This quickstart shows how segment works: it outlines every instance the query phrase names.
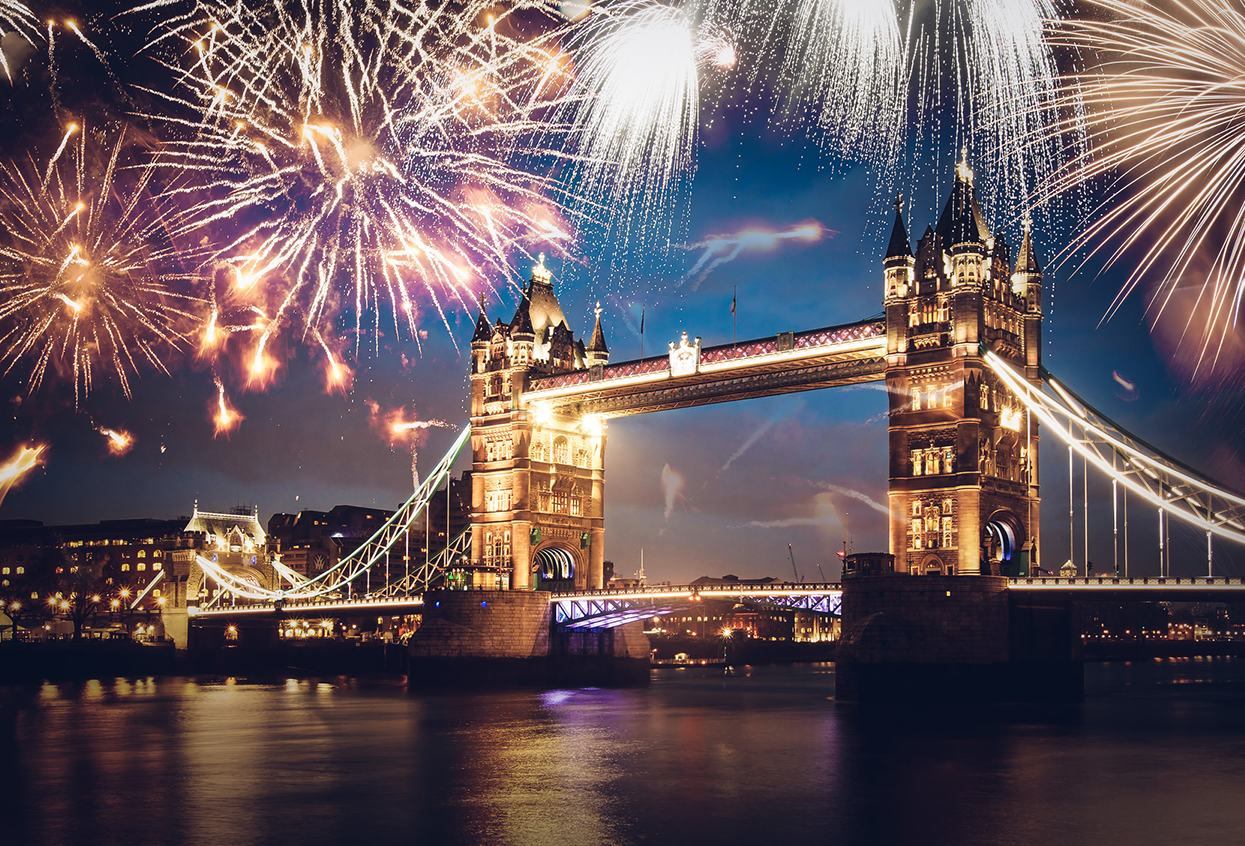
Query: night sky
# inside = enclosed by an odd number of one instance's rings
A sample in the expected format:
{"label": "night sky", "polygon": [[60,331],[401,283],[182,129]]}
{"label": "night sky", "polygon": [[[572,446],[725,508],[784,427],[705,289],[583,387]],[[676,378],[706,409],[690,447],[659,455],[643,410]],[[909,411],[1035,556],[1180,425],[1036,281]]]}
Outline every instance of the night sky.
{"label": "night sky", "polygon": [[[453,334],[430,322],[422,354],[411,344],[384,337],[380,357],[360,362],[349,394],[325,394],[320,369],[303,345],[287,342],[279,380],[264,392],[233,391],[230,399],[246,419],[229,437],[214,437],[210,413],[216,395],[209,369],[186,359],[168,376],[145,370],[128,402],[114,383],[102,382],[76,411],[71,386],[53,378],[31,396],[19,371],[0,379],[5,405],[0,444],[4,456],[31,439],[50,443],[46,463],[0,504],[0,519],[31,518],[51,524],[135,517],[167,518],[189,513],[196,498],[205,510],[254,503],[264,521],[273,513],[352,504],[394,508],[411,493],[411,457],[407,444],[391,444],[375,425],[369,403],[451,423],[453,428],[429,430],[419,450],[421,472],[430,469],[466,422],[469,341],[476,313],[458,309],[449,313]],[[650,580],[684,581],[708,574],[791,577],[788,543],[804,579],[838,577],[837,551],[846,539],[857,551],[886,550],[886,395],[878,384],[619,419],[608,424],[605,557],[627,576],[643,561]],[[645,308],[645,355],[659,354],[684,330],[708,346],[732,341],[731,298],[737,289],[739,340],[856,321],[881,312],[881,261],[892,214],[873,174],[829,159],[808,139],[771,131],[757,117],[726,108],[703,130],[682,240],[686,245],[751,228],[783,229],[813,219],[829,232],[818,242],[787,241],[768,251],[747,251],[694,285],[685,278],[701,249],[677,249],[660,265],[636,257],[621,277],[586,244],[579,264],[549,261],[563,309],[577,335],[587,338],[598,298],[613,362],[639,357],[638,310]],[[1150,330],[1139,296],[1102,322],[1121,280],[1067,264],[1047,270],[1046,366],[1073,389],[1136,435],[1231,487],[1241,487],[1245,424],[1239,387],[1197,386],[1169,356],[1171,344]],[[44,78],[34,72],[0,95],[8,156],[55,136]],[[1046,437],[1042,452],[1044,566],[1057,566],[1068,556],[1067,450]],[[944,151],[940,179],[895,186],[911,197],[906,213],[913,243],[936,217],[952,181],[951,155]],[[1157,521],[1152,510],[1138,507],[1130,514],[1133,574],[1157,572]],[[1091,560],[1110,563],[1110,483],[1091,479]],[[1204,572],[1204,536],[1176,527],[1175,573]],[[1041,259],[1047,264],[1067,237],[1067,225],[1039,217],[1035,233]],[[121,427],[133,433],[137,445],[123,457],[110,456],[96,426]],[[1245,576],[1245,550],[1216,542],[1215,561],[1220,574]],[[1022,211],[985,206],[986,218],[1018,245]],[[518,296],[512,289],[502,303],[490,302],[489,317],[511,319]],[[138,61],[120,65],[129,79],[145,72]]]}

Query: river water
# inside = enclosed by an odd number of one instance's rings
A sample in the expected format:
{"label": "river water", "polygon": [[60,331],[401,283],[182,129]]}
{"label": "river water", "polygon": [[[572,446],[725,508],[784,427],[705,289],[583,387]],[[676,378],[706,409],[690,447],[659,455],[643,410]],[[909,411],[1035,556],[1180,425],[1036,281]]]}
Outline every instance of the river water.
{"label": "river water", "polygon": [[340,679],[263,681],[171,678],[0,688],[0,843],[36,844],[499,844],[590,846],[594,844],[1245,844],[1245,662],[1221,659],[1088,665],[1085,702],[1071,707],[994,707],[966,713],[916,701],[882,714],[835,706],[833,665],[761,666],[730,677],[708,669],[657,669],[648,688],[409,694],[401,684]]}

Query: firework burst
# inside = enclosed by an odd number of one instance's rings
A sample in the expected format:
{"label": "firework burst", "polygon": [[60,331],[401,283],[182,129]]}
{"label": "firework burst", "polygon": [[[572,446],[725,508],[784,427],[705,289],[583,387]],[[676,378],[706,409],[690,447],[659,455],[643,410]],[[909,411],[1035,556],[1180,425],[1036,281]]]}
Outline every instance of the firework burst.
{"label": "firework burst", "polygon": [[[1147,306],[1153,319],[1178,321],[1177,335],[1195,350],[1198,367],[1213,371],[1232,328],[1238,326],[1245,287],[1245,38],[1245,12],[1206,0],[1163,5],[1139,0],[1091,0],[1100,16],[1069,19],[1055,28],[1055,42],[1099,57],[1092,70],[1066,78],[1069,118],[1047,133],[1085,132],[1089,148],[1066,165],[1039,199],[1046,200],[1106,177],[1117,177],[1068,251],[1104,255],[1107,268],[1129,255],[1130,271],[1111,311],[1145,281],[1153,284]],[[1182,291],[1192,292],[1193,304],[1183,302]]]}
{"label": "firework burst", "polygon": [[702,74],[707,70],[727,70],[736,64],[735,48],[723,30],[710,25],[697,27],[687,12],[652,0],[628,0],[607,6],[594,7],[567,42],[577,65],[567,98],[557,112],[558,124],[569,127],[569,143],[578,155],[573,182],[606,219],[605,225],[627,238],[633,234],[641,245],[667,245],[669,240],[670,210],[682,204],[684,191],[693,173]]}
{"label": "firework burst", "polygon": [[562,214],[548,199],[552,183],[517,166],[541,125],[536,113],[555,104],[564,74],[548,37],[520,40],[514,15],[477,0],[449,7],[355,4],[342,0],[317,0],[299,5],[206,2],[156,28],[149,49],[167,56],[178,88],[161,96],[186,119],[152,116],[178,130],[161,161],[199,177],[181,231],[225,230],[213,260],[227,271],[234,297],[267,315],[250,355],[256,368],[274,334],[291,325],[327,351],[339,331],[352,331],[356,355],[369,333],[376,351],[386,328],[417,341],[424,312],[437,315],[447,328],[446,305],[471,303],[477,291],[513,277],[513,259],[538,244],[558,251],[572,236]]}
{"label": "firework burst", "polygon": [[33,159],[24,164],[0,164],[0,362],[8,374],[20,365],[29,366],[28,388],[33,394],[51,370],[73,381],[77,404],[100,375],[114,374],[128,398],[131,378],[143,362],[167,374],[165,359],[183,346],[195,299],[181,292],[187,277],[177,270],[179,258],[164,225],[164,204],[151,193],[152,168],[142,168],[120,180],[124,132],[118,131],[100,159],[84,130],[71,124],[52,158],[41,168]]}

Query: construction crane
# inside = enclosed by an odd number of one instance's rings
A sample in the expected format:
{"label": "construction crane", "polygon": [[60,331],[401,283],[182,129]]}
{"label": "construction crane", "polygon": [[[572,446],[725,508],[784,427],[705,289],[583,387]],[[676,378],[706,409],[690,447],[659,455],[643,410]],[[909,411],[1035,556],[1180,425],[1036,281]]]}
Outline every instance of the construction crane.
{"label": "construction crane", "polygon": [[797,570],[791,542],[787,545],[795,579],[797,583],[802,583],[802,578]]}

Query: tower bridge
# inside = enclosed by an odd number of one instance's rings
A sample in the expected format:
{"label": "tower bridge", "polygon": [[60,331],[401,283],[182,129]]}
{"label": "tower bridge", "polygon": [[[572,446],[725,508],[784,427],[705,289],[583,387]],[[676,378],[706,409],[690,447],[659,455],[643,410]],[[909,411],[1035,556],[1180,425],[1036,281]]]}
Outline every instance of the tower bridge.
{"label": "tower bridge", "polygon": [[[991,230],[975,196],[972,170],[961,160],[937,225],[928,225],[913,248],[898,200],[883,263],[883,315],[856,322],[708,347],[685,334],[660,355],[612,364],[599,308],[588,344],[574,337],[541,257],[510,320],[488,317],[483,299],[471,341],[470,424],[412,498],[365,544],[325,573],[301,580],[278,568],[289,583],[267,588],[202,563],[222,589],[197,615],[204,620],[241,613],[240,604],[277,614],[313,613],[335,602],[353,608],[410,607],[454,571],[465,588],[512,593],[518,603],[557,628],[607,630],[694,601],[691,587],[632,595],[604,591],[606,445],[610,421],[617,417],[880,380],[888,394],[889,554],[895,575],[921,576],[914,581],[871,576],[823,586],[787,586],[747,600],[844,615],[845,659],[891,654],[862,643],[921,643],[928,661],[1006,662],[1006,644],[1029,636],[1008,634],[1008,620],[1066,628],[1072,598],[1227,599],[1245,592],[1240,580],[1213,578],[1212,536],[1245,542],[1245,500],[1128,433],[1056,381],[1042,364],[1043,275],[1029,221],[1015,256],[1001,231]],[[1112,498],[1129,493],[1207,534],[1207,577],[1200,582],[1170,579],[1170,568],[1158,580],[1033,578],[1056,569],[1039,559],[1041,493],[1038,459],[1041,434],[1052,435],[1112,481]],[[465,449],[472,455],[470,528],[438,558],[412,570],[400,547]],[[489,600],[443,631],[482,625]],[[550,608],[518,596],[548,590]],[[389,566],[394,554],[408,563],[400,579]],[[445,600],[466,614],[470,601]]]}

